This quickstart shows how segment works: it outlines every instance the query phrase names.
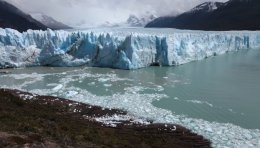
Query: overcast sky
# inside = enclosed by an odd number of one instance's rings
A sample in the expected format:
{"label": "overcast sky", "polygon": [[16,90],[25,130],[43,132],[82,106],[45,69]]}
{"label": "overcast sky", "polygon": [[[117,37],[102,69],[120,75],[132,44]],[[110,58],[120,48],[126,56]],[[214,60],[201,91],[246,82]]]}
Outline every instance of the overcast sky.
{"label": "overcast sky", "polygon": [[72,26],[74,26],[81,23],[85,23],[91,25],[95,25],[104,23],[107,21],[111,23],[117,23],[125,21],[129,16],[131,14],[137,15],[142,15],[148,13],[154,14],[158,16],[174,14],[180,13],[188,10],[201,3],[208,1],[220,1],[224,2],[228,0],[5,0],[21,8],[23,11],[30,12],[40,12],[51,16],[56,19]]}

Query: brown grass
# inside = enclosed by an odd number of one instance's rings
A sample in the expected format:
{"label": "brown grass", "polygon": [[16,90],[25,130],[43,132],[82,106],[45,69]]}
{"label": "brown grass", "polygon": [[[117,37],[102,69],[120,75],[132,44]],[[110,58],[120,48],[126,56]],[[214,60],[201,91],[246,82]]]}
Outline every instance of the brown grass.
{"label": "brown grass", "polygon": [[[137,125],[133,124],[128,126],[129,121],[119,125],[115,128],[105,126],[100,123],[83,118],[83,114],[91,117],[98,116],[118,114],[127,114],[123,111],[114,109],[104,109],[94,106],[89,109],[90,105],[75,102],[59,98],[47,96],[36,96],[32,99],[28,100],[21,99],[20,95],[31,95],[31,94],[14,90],[10,90],[0,89],[0,147],[13,146],[27,146],[31,147],[35,146],[42,147],[103,147],[161,147],[159,148],[168,147],[188,147],[210,147],[210,142],[202,137],[189,131],[183,127],[176,125],[177,129],[176,131],[172,131],[169,127],[174,125],[169,125],[166,128],[164,124]],[[80,112],[73,112],[75,108],[82,111]]]}

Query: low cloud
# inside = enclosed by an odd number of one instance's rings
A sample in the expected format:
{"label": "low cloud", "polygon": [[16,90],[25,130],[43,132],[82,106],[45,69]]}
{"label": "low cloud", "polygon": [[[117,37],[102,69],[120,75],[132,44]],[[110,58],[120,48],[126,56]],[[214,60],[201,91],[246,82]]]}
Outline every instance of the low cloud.
{"label": "low cloud", "polygon": [[[123,22],[128,18],[130,14],[138,15],[142,15],[148,13],[154,14],[158,16],[169,15],[174,15],[188,10],[197,5],[206,1],[214,1],[212,0],[126,0],[65,0],[5,0],[15,5],[28,13],[33,12],[40,12],[51,16],[56,19],[72,26],[75,26],[81,24],[87,24],[91,26],[101,24],[107,22],[114,23]],[[224,2],[228,0],[216,0]]]}

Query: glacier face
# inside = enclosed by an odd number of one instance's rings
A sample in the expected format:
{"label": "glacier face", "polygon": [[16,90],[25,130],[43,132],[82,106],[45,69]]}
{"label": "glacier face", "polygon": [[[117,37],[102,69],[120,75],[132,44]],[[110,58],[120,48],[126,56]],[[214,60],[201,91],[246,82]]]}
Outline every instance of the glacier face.
{"label": "glacier face", "polygon": [[29,30],[26,32],[20,33],[16,30],[0,28],[0,68],[6,68],[30,66],[79,66],[84,65],[88,66],[105,67],[124,69],[136,69],[150,66],[151,65],[158,65],[167,66],[178,65],[224,53],[231,51],[236,51],[242,49],[253,49],[260,48],[260,32],[254,32],[246,31],[236,32],[232,31],[228,32],[181,31],[183,30],[165,29],[135,29],[131,28],[125,29],[121,28],[115,29],[95,29],[72,31],[54,31],[50,30],[44,31],[35,31]]}

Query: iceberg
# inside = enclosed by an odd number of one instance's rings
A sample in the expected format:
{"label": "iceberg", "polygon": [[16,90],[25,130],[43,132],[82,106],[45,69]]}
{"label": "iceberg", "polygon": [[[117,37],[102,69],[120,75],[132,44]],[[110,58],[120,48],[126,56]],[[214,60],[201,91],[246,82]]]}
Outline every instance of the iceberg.
{"label": "iceberg", "polygon": [[201,60],[209,57],[226,53],[232,51],[237,51],[241,49],[256,49],[260,48],[260,32],[256,31],[238,31],[216,32],[197,31],[168,29],[147,29],[143,28],[139,29],[135,28],[111,28],[68,31],[62,30],[55,31],[48,29],[47,31],[31,30],[21,33],[12,29],[0,29],[0,68],[11,68],[31,66],[60,66],[69,67],[86,65],[84,66],[104,67],[122,69],[137,69],[153,65],[168,66],[173,66],[187,63],[192,61]]}

